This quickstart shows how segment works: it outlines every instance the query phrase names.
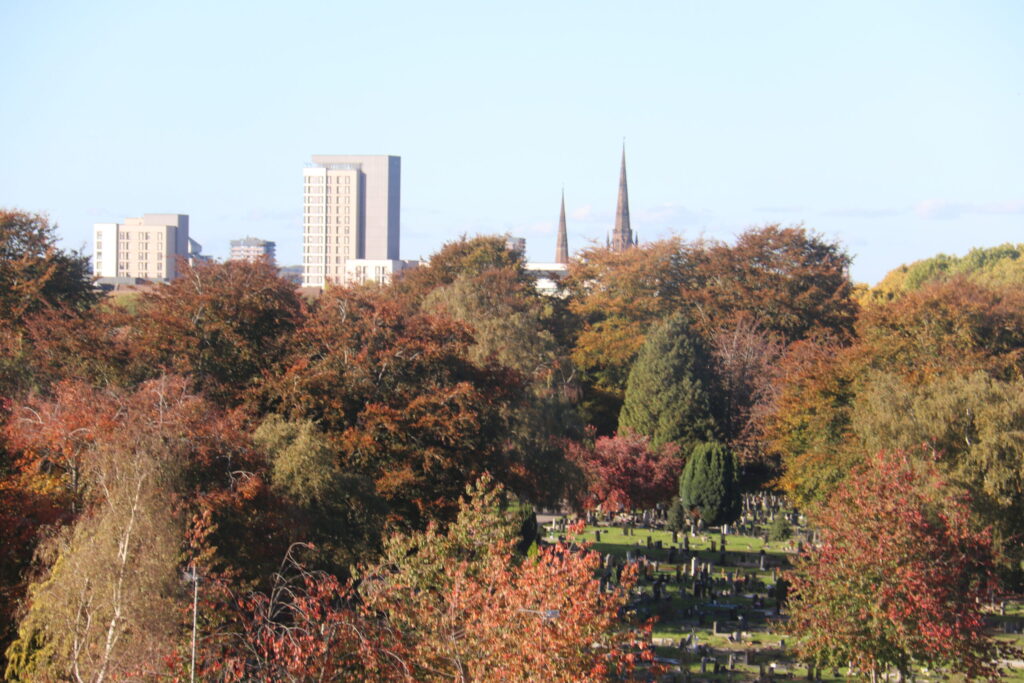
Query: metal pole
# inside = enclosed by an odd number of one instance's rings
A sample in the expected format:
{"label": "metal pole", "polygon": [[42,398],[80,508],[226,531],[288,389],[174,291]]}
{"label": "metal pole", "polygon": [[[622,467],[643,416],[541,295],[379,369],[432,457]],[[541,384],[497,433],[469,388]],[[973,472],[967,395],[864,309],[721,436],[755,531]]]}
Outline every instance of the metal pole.
{"label": "metal pole", "polygon": [[191,638],[191,675],[190,679],[191,683],[195,683],[196,646],[197,618],[198,582],[198,575],[193,564],[191,571],[191,576],[194,586],[193,609],[192,640]]}

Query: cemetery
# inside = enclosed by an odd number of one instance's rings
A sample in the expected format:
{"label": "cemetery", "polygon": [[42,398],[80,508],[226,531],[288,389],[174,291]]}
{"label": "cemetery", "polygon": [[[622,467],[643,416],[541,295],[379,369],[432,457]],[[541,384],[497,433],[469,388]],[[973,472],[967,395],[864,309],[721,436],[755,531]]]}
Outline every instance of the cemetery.
{"label": "cemetery", "polygon": [[[704,529],[699,522],[682,530],[670,530],[665,510],[655,510],[640,514],[587,513],[583,534],[566,537],[573,515],[552,516],[542,531],[546,541],[568,540],[583,544],[603,555],[600,590],[616,585],[625,565],[636,564],[638,579],[629,608],[641,620],[653,619],[652,638],[659,664],[667,670],[663,681],[736,680],[844,680],[865,678],[849,667],[820,670],[795,658],[785,626],[788,617],[786,572],[806,545],[816,540],[802,515],[788,507],[783,497],[770,494],[744,495],[742,517],[734,524]],[[1006,596],[994,596],[986,609],[986,620],[995,639],[1024,647],[1024,601]],[[1006,661],[1006,680],[1024,680],[1024,661]],[[934,680],[950,680],[949,676],[936,671]]]}

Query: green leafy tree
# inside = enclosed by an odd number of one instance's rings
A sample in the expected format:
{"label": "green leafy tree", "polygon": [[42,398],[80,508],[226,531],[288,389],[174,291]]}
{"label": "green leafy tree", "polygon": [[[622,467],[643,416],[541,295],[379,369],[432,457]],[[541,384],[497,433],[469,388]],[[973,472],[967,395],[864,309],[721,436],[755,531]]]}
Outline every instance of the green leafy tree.
{"label": "green leafy tree", "polygon": [[271,414],[263,421],[253,434],[253,442],[269,457],[271,489],[287,502],[289,540],[294,543],[309,542],[313,544],[311,551],[303,556],[319,567],[338,573],[345,573],[349,566],[374,553],[379,547],[382,527],[387,508],[376,494],[372,479],[343,469],[340,454],[310,420],[289,422],[280,416]]}
{"label": "green leafy tree", "polygon": [[938,377],[917,387],[890,373],[869,373],[866,386],[859,392],[853,407],[851,427],[864,453],[875,452],[885,447],[909,449],[925,444],[937,454],[937,461],[947,477],[971,492],[971,509],[977,523],[992,528],[994,545],[1006,566],[1019,567],[1024,551],[1020,539],[1024,537],[1024,381],[1002,382],[981,372],[965,376]]}
{"label": "green leafy tree", "polygon": [[736,479],[735,460],[732,451],[719,442],[712,441],[699,444],[694,447],[680,477],[679,490],[679,498],[683,507],[698,515],[706,525],[713,526],[732,522],[739,516],[741,509],[741,500]]}
{"label": "green leafy tree", "polygon": [[657,448],[666,443],[677,443],[683,451],[688,451],[694,444],[715,438],[718,431],[713,399],[715,385],[710,354],[701,339],[680,315],[676,315],[658,327],[648,336],[629,375],[624,403],[619,420],[619,429],[632,431],[651,438],[652,447]]}

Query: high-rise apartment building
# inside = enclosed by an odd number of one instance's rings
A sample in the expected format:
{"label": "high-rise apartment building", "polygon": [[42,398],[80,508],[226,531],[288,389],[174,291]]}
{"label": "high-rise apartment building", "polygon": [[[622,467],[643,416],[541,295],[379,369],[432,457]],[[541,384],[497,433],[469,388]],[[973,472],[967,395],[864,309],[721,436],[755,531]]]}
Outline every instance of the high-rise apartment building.
{"label": "high-rise apartment building", "polygon": [[178,276],[178,257],[189,259],[200,257],[201,246],[189,237],[189,216],[179,214],[144,214],[143,218],[127,218],[123,224],[111,223],[94,224],[93,270],[96,276],[102,278],[138,278],[161,281],[168,281]]}
{"label": "high-rise apartment building", "polygon": [[350,262],[355,260],[399,261],[401,160],[399,156],[377,155],[313,155],[311,164],[303,170],[304,188],[303,255],[303,286],[321,287],[329,282],[344,283],[347,278],[346,273],[352,271]]}
{"label": "high-rise apartment building", "polygon": [[264,240],[251,237],[247,237],[243,239],[230,240],[230,260],[234,260],[257,261],[266,258],[272,265],[275,261],[276,251],[276,242]]}

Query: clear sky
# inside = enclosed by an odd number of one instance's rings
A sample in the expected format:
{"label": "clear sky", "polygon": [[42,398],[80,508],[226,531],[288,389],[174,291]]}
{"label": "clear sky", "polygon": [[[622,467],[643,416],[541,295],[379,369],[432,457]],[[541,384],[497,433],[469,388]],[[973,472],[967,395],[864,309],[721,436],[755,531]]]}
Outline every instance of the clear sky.
{"label": "clear sky", "polygon": [[302,0],[295,2],[213,2],[0,0],[0,206],[47,212],[59,224],[64,246],[91,250],[91,225],[154,212],[188,213],[193,237],[213,256],[226,257],[231,239],[249,235],[277,241],[280,262],[300,263],[303,166],[313,154],[393,154],[402,156],[402,258],[425,257],[459,234],[508,232],[526,238],[530,260],[553,259],[560,190],[565,187],[571,251],[604,238],[613,222],[622,139],[626,141],[632,220],[641,240],[671,235],[729,240],[749,225],[801,223],[843,243],[854,257],[853,277],[872,284],[900,263],[1024,238],[1024,2],[997,1],[616,2],[365,2]]}

